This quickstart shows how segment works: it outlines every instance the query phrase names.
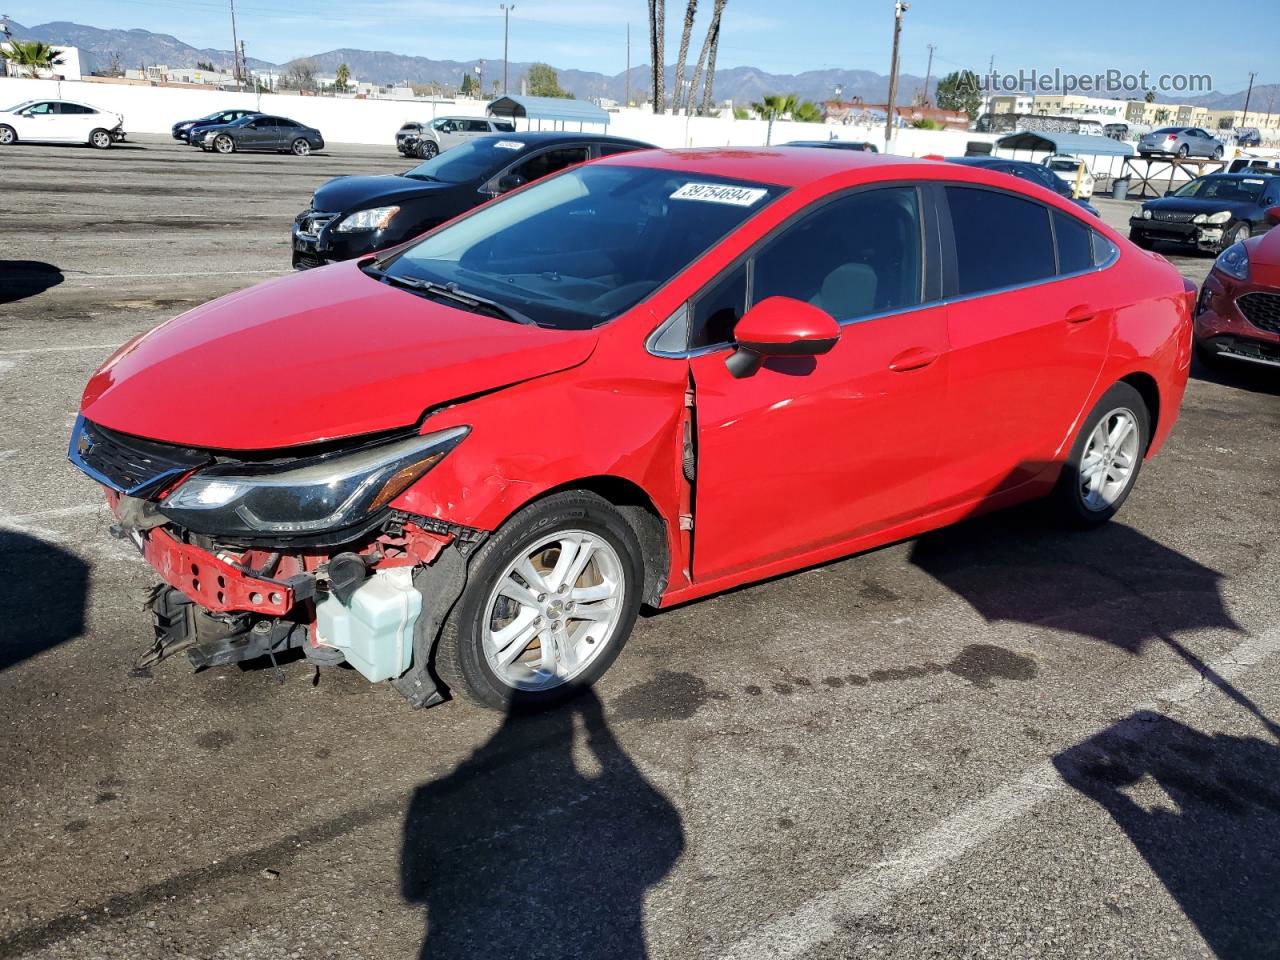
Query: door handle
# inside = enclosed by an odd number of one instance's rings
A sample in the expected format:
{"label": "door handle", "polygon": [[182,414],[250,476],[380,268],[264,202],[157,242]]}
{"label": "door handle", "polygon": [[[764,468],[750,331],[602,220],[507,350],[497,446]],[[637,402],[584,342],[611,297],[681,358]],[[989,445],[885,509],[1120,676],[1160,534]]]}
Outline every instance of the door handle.
{"label": "door handle", "polygon": [[1069,309],[1066,313],[1064,318],[1067,323],[1074,324],[1086,322],[1094,318],[1098,312],[1091,304],[1079,304]]}
{"label": "door handle", "polygon": [[915,347],[904,351],[893,358],[889,364],[889,369],[896,372],[906,372],[923,368],[931,364],[939,358],[939,352],[927,348]]}

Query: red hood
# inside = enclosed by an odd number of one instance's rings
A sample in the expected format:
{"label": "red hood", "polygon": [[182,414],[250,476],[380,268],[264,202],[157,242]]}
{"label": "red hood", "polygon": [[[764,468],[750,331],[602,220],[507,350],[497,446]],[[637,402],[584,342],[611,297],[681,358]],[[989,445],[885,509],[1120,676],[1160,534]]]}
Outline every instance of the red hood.
{"label": "red hood", "polygon": [[1273,228],[1261,237],[1253,241],[1249,241],[1250,278],[1248,283],[1263,286],[1280,288],[1280,225]]}
{"label": "red hood", "polygon": [[581,364],[593,351],[596,333],[543,329],[458,310],[387,285],[363,274],[353,262],[273,280],[205,304],[165,323],[121,348],[91,378],[82,397],[82,413],[91,421],[132,435],[190,446],[230,450],[264,450],[409,426],[433,405]]}

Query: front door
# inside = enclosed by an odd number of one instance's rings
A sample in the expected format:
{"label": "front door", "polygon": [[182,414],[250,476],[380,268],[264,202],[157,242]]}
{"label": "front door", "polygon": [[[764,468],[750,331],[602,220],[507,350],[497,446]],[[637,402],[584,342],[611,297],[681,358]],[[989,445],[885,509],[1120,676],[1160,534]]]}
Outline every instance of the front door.
{"label": "front door", "polygon": [[[712,579],[879,530],[928,511],[931,478],[937,467],[938,425],[946,395],[946,307],[924,304],[927,292],[922,194],[914,187],[889,187],[856,191],[824,203],[791,223],[703,291],[691,305],[690,369],[695,388],[696,458],[693,547],[695,580]],[[842,323],[842,336],[830,353],[819,357],[773,358],[752,375],[736,380],[725,366],[733,324],[750,304],[778,294],[818,305]]]}

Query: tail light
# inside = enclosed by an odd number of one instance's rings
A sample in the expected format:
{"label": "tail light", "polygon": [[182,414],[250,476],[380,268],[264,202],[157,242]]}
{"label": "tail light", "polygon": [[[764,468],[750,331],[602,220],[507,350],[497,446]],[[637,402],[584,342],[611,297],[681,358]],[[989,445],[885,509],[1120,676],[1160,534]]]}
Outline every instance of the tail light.
{"label": "tail light", "polygon": [[1193,282],[1183,277],[1184,291],[1184,300],[1186,305],[1188,318],[1195,317],[1198,295],[1197,287]]}

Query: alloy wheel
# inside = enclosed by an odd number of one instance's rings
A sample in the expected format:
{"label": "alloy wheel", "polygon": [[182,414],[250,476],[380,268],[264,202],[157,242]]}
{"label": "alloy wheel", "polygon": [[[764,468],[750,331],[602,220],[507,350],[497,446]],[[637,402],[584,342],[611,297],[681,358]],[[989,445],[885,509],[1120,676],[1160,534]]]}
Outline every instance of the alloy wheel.
{"label": "alloy wheel", "polygon": [[0,126],[0,145],[10,145],[16,141],[16,135],[12,128],[5,126]]}
{"label": "alloy wheel", "polygon": [[430,159],[437,155],[439,151],[438,145],[431,141],[426,141],[419,147],[419,155],[421,159],[426,160]]}
{"label": "alloy wheel", "polygon": [[486,603],[483,624],[484,655],[490,669],[506,686],[523,691],[547,690],[569,682],[589,667],[610,646],[625,608],[625,579],[622,562],[615,548],[600,535],[581,530],[564,530],[545,537],[526,548],[504,569]]}
{"label": "alloy wheel", "polygon": [[101,149],[108,148],[111,144],[110,134],[104,131],[99,130],[94,132],[91,137],[91,142],[94,147]]}
{"label": "alloy wheel", "polygon": [[1079,470],[1079,494],[1084,505],[1089,511],[1102,512],[1118,502],[1133,481],[1140,456],[1139,444],[1140,432],[1136,415],[1127,408],[1116,408],[1101,418],[1090,435],[1084,451]]}
{"label": "alloy wheel", "polygon": [[234,143],[231,138],[224,135],[219,137],[215,141],[215,147],[219,153],[228,154],[234,152]]}

